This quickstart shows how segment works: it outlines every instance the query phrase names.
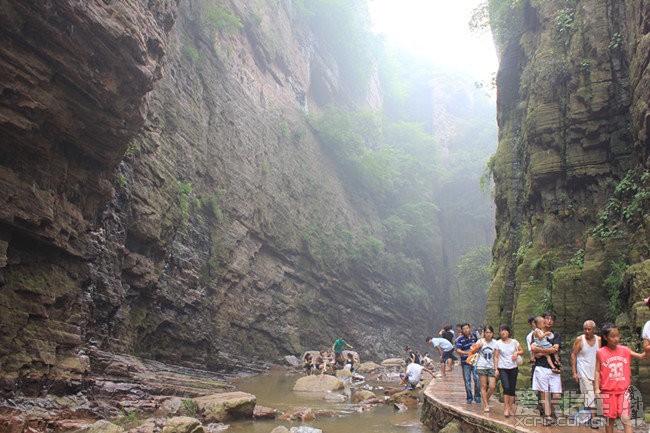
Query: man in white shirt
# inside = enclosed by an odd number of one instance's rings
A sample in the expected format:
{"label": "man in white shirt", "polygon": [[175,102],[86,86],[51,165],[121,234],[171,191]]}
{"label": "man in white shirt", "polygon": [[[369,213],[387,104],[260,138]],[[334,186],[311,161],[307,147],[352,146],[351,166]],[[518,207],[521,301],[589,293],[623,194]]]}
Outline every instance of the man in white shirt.
{"label": "man in white shirt", "polygon": [[411,358],[406,358],[406,368],[405,373],[400,373],[401,383],[407,388],[413,389],[419,384],[421,377],[422,371],[427,371],[433,378],[434,374],[430,369],[417,363],[413,362]]}

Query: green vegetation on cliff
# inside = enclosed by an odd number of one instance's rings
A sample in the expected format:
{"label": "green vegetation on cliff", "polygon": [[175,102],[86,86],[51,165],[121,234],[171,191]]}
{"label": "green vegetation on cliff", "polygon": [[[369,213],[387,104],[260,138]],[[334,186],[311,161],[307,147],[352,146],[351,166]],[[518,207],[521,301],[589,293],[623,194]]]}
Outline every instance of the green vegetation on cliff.
{"label": "green vegetation on cliff", "polygon": [[192,18],[198,29],[211,39],[215,37],[215,33],[220,31],[225,32],[230,32],[240,30],[243,26],[240,19],[229,11],[220,1],[212,0],[199,0],[197,4],[196,12]]}
{"label": "green vegetation on cliff", "polygon": [[325,44],[330,52],[334,55],[341,70],[345,83],[353,93],[362,94],[367,87],[374,63],[373,46],[373,37],[370,31],[367,16],[367,0],[292,0],[298,9],[308,21],[318,40]]}
{"label": "green vegetation on cliff", "polygon": [[431,200],[423,197],[431,196],[432,185],[436,176],[435,160],[437,152],[435,140],[423,130],[421,125],[403,122],[389,123],[378,114],[365,111],[347,111],[341,108],[331,107],[312,119],[312,124],[325,146],[341,169],[342,173],[348,180],[351,193],[356,195],[360,203],[369,199],[380,212],[383,228],[377,235],[383,237],[384,241],[372,236],[361,239],[354,239],[351,233],[340,230],[326,233],[314,229],[305,235],[311,241],[312,252],[316,251],[326,260],[340,266],[347,260],[349,266],[358,266],[362,264],[383,275],[416,303],[426,301],[426,291],[421,288],[425,278],[422,271],[431,265],[426,260],[435,245],[437,208]]}
{"label": "green vegetation on cliff", "polygon": [[614,236],[619,235],[624,231],[631,232],[642,228],[648,208],[648,200],[650,196],[650,172],[646,170],[635,169],[627,172],[624,177],[615,187],[613,193],[598,216],[598,225],[592,229],[592,234],[601,240]]}

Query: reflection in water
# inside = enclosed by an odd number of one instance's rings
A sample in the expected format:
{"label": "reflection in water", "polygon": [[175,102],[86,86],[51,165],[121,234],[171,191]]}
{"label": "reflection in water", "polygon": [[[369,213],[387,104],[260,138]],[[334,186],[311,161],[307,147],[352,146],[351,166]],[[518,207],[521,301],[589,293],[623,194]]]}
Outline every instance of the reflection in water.
{"label": "reflection in water", "polygon": [[[310,407],[314,412],[322,410],[332,412],[332,416],[320,416],[315,420],[310,422],[269,420],[232,422],[228,431],[244,433],[269,433],[274,428],[282,424],[288,428],[304,425],[322,429],[324,433],[422,433],[429,431],[419,422],[419,410],[411,409],[404,412],[397,412],[392,405],[384,405],[363,411],[360,405],[350,403],[349,397],[342,401],[337,401],[325,398],[323,394],[307,393],[298,393],[291,391],[295,382],[301,376],[283,371],[274,371],[268,374],[240,379],[235,383],[237,389],[256,395],[258,404],[280,410],[284,412],[297,407]],[[382,390],[373,389],[376,395],[382,397]],[[382,384],[370,383],[373,387]],[[364,384],[356,384],[358,389]],[[393,383],[387,386],[397,386]],[[350,391],[346,389],[348,396]]]}

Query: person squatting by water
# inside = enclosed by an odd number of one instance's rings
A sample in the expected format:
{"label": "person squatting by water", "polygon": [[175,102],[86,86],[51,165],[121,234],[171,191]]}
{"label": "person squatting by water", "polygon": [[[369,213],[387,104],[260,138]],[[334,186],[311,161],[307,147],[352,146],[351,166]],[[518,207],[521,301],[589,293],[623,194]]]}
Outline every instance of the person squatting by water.
{"label": "person squatting by water", "polygon": [[405,373],[400,373],[401,383],[404,385],[405,389],[413,389],[417,387],[420,382],[421,378],[422,370],[428,373],[434,378],[434,373],[429,369],[423,366],[412,361],[410,357],[405,359],[406,364]]}

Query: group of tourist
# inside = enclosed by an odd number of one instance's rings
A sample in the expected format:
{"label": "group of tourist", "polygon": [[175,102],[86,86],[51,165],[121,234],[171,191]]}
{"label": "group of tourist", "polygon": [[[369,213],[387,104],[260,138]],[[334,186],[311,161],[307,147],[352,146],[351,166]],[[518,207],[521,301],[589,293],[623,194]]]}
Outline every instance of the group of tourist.
{"label": "group of tourist", "polygon": [[[447,325],[441,330],[438,337],[427,337],[426,342],[436,348],[440,356],[441,370],[443,376],[452,370],[455,354],[459,354],[465,387],[467,404],[477,403],[482,405],[483,412],[490,412],[490,399],[495,391],[497,380],[501,380],[504,399],[504,417],[515,415],[515,392],[519,368],[523,363],[524,350],[519,342],[513,338],[510,326],[504,324],[499,327],[499,340],[495,339],[495,330],[489,325],[484,327],[481,334],[472,331],[468,322],[457,326],[457,337],[451,330],[451,326]],[[630,421],[632,401],[628,391],[631,379],[630,359],[644,359],[650,355],[650,320],[645,325],[642,332],[644,352],[639,354],[620,344],[620,330],[612,323],[604,324],[601,329],[601,336],[596,335],[596,323],[592,320],[586,320],[583,326],[583,333],[574,340],[571,358],[571,367],[574,379],[578,382],[584,401],[584,408],[595,416],[598,398],[601,402],[602,414],[607,420],[606,433],[613,433],[613,420],[618,419],[623,421],[625,433],[630,433],[634,430]],[[528,319],[531,329],[525,340],[530,356],[532,390],[536,392],[539,398],[543,425],[555,425],[554,402],[558,402],[562,393],[560,349],[562,344],[561,335],[552,329],[557,317],[550,311],[540,316],[532,316]],[[402,382],[407,386],[415,386],[424,371],[434,376],[435,370],[432,365],[427,365],[407,347],[410,353]],[[590,427],[599,428],[599,422],[591,422]],[[650,296],[643,301],[650,309]]]}
{"label": "group of tourist", "polygon": [[303,358],[303,367],[307,376],[316,373],[324,374],[329,371],[333,373],[337,370],[347,368],[354,374],[354,364],[355,362],[353,353],[348,353],[347,356],[343,356],[344,347],[353,348],[343,337],[339,337],[333,344],[331,348],[331,352],[324,350],[320,350],[318,355],[314,357],[310,352],[306,353]]}
{"label": "group of tourist", "polygon": [[[495,330],[489,325],[473,332],[469,323],[457,324],[457,335],[448,324],[441,330],[438,337],[426,337],[425,341],[438,351],[442,378],[451,371],[459,354],[465,388],[467,404],[480,403],[484,412],[490,412],[490,399],[496,388],[496,382],[500,379],[503,390],[505,418],[515,415],[515,393],[519,368],[523,363],[524,350],[519,342],[513,338],[510,326],[503,324],[498,329],[499,339],[495,339]],[[631,421],[633,403],[628,389],[631,384],[631,359],[646,359],[650,354],[650,320],[645,324],[642,333],[644,351],[639,354],[620,344],[620,331],[614,324],[608,323],[602,326],[599,337],[596,333],[596,324],[592,319],[583,323],[583,333],[574,340],[571,356],[571,367],[573,379],[578,382],[584,401],[584,406],[592,415],[596,415],[597,401],[601,401],[602,414],[607,420],[605,433],[613,433],[614,419],[622,419],[625,433],[632,433],[633,427]],[[555,425],[554,402],[558,402],[562,393],[560,349],[562,345],[561,335],[553,329],[556,318],[554,313],[547,311],[543,315],[529,317],[528,322],[531,328],[525,340],[530,356],[532,390],[538,393],[543,425]],[[354,348],[341,337],[333,343],[331,356],[324,350],[314,360],[310,354],[305,356],[304,367],[308,374],[315,370],[324,373],[326,369],[349,368],[353,371],[354,357],[350,352],[345,358],[343,352],[344,347]],[[420,383],[423,371],[435,378],[436,368],[427,352],[424,356],[406,346],[405,350],[407,354],[405,372],[400,375],[402,384],[408,388],[414,388]],[[642,300],[650,309],[650,296]],[[591,422],[590,427],[599,428],[599,422]]]}
{"label": "group of tourist", "polygon": [[482,331],[482,336],[471,332],[470,324],[466,323],[460,325],[460,334],[455,340],[455,345],[444,345],[435,338],[427,337],[426,342],[435,346],[442,347],[444,358],[441,356],[442,369],[451,370],[451,364],[448,360],[454,351],[459,355],[465,386],[467,404],[477,403],[481,404],[485,413],[490,411],[489,401],[496,388],[496,381],[500,376],[503,388],[505,407],[504,415],[508,417],[514,414],[514,406],[515,388],[518,371],[517,359],[523,354],[523,350],[518,342],[511,338],[511,328],[507,325],[501,325],[499,329],[500,339],[496,341],[494,328],[488,324]]}

